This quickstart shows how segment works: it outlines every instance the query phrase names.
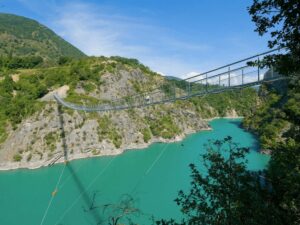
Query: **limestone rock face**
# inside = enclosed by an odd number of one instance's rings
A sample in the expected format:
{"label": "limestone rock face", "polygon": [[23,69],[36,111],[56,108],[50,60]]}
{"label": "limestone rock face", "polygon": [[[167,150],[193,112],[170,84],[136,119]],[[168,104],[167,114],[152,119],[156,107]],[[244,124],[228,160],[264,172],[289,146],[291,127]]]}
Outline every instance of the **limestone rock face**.
{"label": "limestone rock face", "polygon": [[55,93],[59,95],[60,97],[65,98],[67,95],[67,93],[69,90],[70,89],[68,85],[65,85],[57,89],[50,92],[41,98],[41,101],[49,101],[54,100],[54,97],[53,96]]}
{"label": "limestone rock face", "polygon": [[234,117],[232,118],[237,117],[238,117],[238,116],[237,112],[233,109],[230,110],[226,112],[226,117]]}
{"label": "limestone rock face", "polygon": [[[0,147],[0,167],[5,167],[9,164],[11,168],[24,167],[36,167],[50,165],[55,162],[64,160],[64,152],[66,151],[69,160],[79,158],[104,155],[111,155],[118,154],[128,149],[143,148],[153,142],[162,141],[174,141],[182,139],[185,135],[196,131],[209,129],[208,123],[200,118],[196,111],[175,108],[173,103],[162,106],[154,106],[146,108],[113,112],[99,113],[92,115],[88,113],[74,111],[70,113],[65,110],[59,111],[57,103],[51,102],[42,111],[22,122],[16,130],[11,130],[10,134],[6,141]],[[150,140],[145,141],[142,129],[150,129],[150,124],[146,121],[153,119],[158,112],[169,116],[174,120],[174,124],[180,132],[175,135],[171,138],[166,139],[158,136],[151,135]],[[15,154],[19,154],[23,158],[18,162],[13,162]],[[98,120],[109,121],[109,125],[103,127]],[[118,139],[119,144],[116,144],[115,139]]]}
{"label": "limestone rock face", "polygon": [[[33,168],[50,165],[57,162],[87,157],[119,154],[128,149],[143,148],[154,142],[162,141],[163,142],[178,141],[186,135],[197,131],[210,129],[207,120],[203,119],[201,114],[195,105],[187,101],[182,101],[120,111],[96,113],[80,112],[58,106],[52,95],[56,93],[63,98],[68,96],[69,86],[65,85],[50,92],[41,99],[45,104],[44,108],[30,117],[23,120],[15,130],[8,128],[8,137],[0,146],[0,169],[6,169],[26,167]],[[126,70],[122,69],[115,73],[106,73],[101,75],[102,84],[95,90],[88,92],[84,89],[84,84],[80,82],[71,90],[79,96],[83,95],[95,99],[100,99],[104,101],[111,101],[119,97],[129,96],[152,89],[166,80],[162,77],[155,75],[146,75],[139,69]],[[215,109],[208,105],[206,107],[211,117],[219,116]],[[236,111],[232,110],[225,115],[233,117],[237,116]]]}

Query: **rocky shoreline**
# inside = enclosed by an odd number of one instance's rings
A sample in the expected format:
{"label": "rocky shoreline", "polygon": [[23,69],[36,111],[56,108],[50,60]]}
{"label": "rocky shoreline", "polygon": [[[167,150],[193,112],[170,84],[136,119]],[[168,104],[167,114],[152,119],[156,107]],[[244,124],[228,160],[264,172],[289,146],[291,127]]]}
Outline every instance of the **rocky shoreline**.
{"label": "rocky shoreline", "polygon": [[[200,130],[192,130],[183,134],[177,136],[171,139],[155,138],[152,139],[151,142],[147,143],[139,144],[133,143],[129,145],[125,148],[116,149],[104,152],[102,154],[96,155],[91,152],[83,153],[76,153],[68,156],[68,161],[72,161],[74,160],[87,158],[107,156],[112,156],[121,154],[125,152],[126,151],[144,149],[155,143],[172,143],[182,141],[186,136],[194,133],[203,131],[208,130],[213,130],[210,128],[204,128]],[[37,169],[43,167],[48,167],[50,162],[50,160],[45,160],[47,161],[24,162],[14,162],[0,163],[0,171],[4,171],[20,169]],[[65,163],[65,161],[63,156],[61,156],[58,160],[52,164]],[[206,121],[210,121],[215,119],[219,119],[221,117],[217,117],[210,119],[206,120]],[[239,118],[241,117],[222,117],[225,118],[232,119]]]}
{"label": "rocky shoreline", "polygon": [[[170,143],[182,141],[186,136],[190,134],[207,130],[213,130],[210,128],[203,128],[199,130],[190,130],[175,137],[171,139],[154,138],[147,143],[132,143],[123,148],[117,149],[113,149],[105,151],[98,155],[93,154],[91,151],[84,153],[75,153],[68,156],[68,161],[72,161],[74,160],[87,158],[107,156],[112,156],[122,154],[123,152],[131,150],[144,149],[148,147],[152,144],[161,142],[162,143]],[[51,160],[40,160],[42,161],[28,162],[12,162],[0,163],[0,171],[4,171],[20,169],[37,169],[42,167],[46,167],[50,166]],[[235,116],[227,117],[215,117],[208,119],[202,119],[207,122],[217,119],[241,119],[244,117]],[[61,157],[52,164],[64,163],[65,161],[62,154]]]}

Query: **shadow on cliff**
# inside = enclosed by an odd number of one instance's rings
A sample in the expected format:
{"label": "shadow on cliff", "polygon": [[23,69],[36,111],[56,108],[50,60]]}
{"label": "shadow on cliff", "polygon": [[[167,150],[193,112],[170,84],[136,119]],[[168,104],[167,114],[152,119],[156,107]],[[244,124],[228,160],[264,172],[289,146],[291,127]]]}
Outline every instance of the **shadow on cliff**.
{"label": "shadow on cliff", "polygon": [[63,150],[64,160],[67,161],[68,157],[68,150],[66,140],[66,138],[64,126],[65,125],[64,122],[62,107],[59,103],[58,105],[58,111],[59,121],[61,133],[60,135],[62,140]]}
{"label": "shadow on cliff", "polygon": [[60,126],[61,134],[60,136],[62,140],[63,152],[64,159],[66,164],[66,167],[71,176],[71,177],[74,182],[83,201],[85,206],[82,207],[90,210],[84,210],[84,212],[88,214],[92,217],[93,221],[93,224],[100,224],[104,221],[103,220],[97,211],[98,210],[91,210],[94,209],[95,199],[95,195],[91,198],[88,194],[87,190],[84,184],[76,173],[72,165],[68,160],[68,148],[66,138],[65,128],[65,124],[63,114],[62,106],[58,104],[58,113]]}

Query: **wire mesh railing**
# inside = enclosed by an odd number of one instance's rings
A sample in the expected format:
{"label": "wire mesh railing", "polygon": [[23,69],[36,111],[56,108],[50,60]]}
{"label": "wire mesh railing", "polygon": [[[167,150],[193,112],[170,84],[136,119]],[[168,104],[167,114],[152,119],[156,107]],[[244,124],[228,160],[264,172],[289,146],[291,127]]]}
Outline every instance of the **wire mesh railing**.
{"label": "wire mesh railing", "polygon": [[57,102],[68,108],[76,110],[89,112],[98,111],[111,111],[127,109],[171,102],[180,99],[187,99],[196,96],[205,95],[211,93],[216,93],[235,88],[244,88],[242,87],[257,85],[266,81],[270,82],[279,78],[278,74],[274,72],[273,68],[261,68],[258,64],[254,66],[247,65],[249,61],[255,61],[259,62],[261,57],[262,57],[280,50],[273,50],[244,59],[194,76],[188,78],[183,80],[167,80],[160,86],[155,88],[151,91],[124,97],[109,101],[109,102],[96,105],[81,105],[68,102],[59,97],[56,93],[54,96]]}

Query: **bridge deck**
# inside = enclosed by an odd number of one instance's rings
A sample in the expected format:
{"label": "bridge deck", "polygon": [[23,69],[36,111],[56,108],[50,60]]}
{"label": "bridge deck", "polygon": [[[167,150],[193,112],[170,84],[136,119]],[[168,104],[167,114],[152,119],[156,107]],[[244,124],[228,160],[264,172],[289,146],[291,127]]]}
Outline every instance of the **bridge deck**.
{"label": "bridge deck", "polygon": [[168,83],[156,88],[153,91],[132,96],[128,96],[114,100],[107,104],[93,105],[80,105],[71,103],[66,101],[56,94],[54,94],[54,97],[58,103],[66,107],[74,110],[90,112],[112,111],[143,107],[158,104],[162,104],[179,100],[183,100],[198,96],[202,96],[208,94],[220,93],[226,91],[236,89],[240,89],[261,84],[265,82],[272,82],[284,78],[273,72],[273,68],[262,69],[257,66],[255,67],[247,65],[249,60],[254,60],[259,61],[259,57],[269,54],[275,51],[274,50],[241,60],[227,65],[183,80],[169,80]]}

